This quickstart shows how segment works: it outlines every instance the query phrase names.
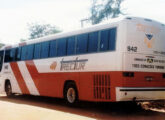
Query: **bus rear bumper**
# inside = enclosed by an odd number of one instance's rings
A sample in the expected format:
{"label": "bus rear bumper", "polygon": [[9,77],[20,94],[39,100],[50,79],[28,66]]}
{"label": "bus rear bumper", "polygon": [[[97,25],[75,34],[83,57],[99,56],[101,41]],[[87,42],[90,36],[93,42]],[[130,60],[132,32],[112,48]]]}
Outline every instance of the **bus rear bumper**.
{"label": "bus rear bumper", "polygon": [[158,87],[154,88],[156,87],[151,88],[150,86],[150,88],[142,87],[117,87],[116,90],[116,101],[140,101],[155,100],[165,100],[165,87]]}

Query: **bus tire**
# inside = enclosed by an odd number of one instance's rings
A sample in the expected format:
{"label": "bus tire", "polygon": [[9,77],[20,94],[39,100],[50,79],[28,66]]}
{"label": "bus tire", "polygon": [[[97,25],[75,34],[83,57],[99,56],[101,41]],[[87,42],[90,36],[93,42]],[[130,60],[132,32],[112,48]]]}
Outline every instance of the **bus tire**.
{"label": "bus tire", "polygon": [[5,90],[7,97],[12,97],[13,96],[12,89],[10,81],[6,81],[5,86]]}
{"label": "bus tire", "polygon": [[75,83],[71,82],[67,84],[64,89],[64,96],[65,100],[68,105],[75,105],[78,101],[78,94],[77,89]]}

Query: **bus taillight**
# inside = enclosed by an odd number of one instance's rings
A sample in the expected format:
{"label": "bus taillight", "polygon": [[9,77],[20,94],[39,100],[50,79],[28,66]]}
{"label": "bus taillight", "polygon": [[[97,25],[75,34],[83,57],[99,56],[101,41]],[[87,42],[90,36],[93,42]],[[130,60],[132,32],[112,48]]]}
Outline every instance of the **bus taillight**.
{"label": "bus taillight", "polygon": [[123,76],[126,77],[134,77],[134,72],[123,72]]}

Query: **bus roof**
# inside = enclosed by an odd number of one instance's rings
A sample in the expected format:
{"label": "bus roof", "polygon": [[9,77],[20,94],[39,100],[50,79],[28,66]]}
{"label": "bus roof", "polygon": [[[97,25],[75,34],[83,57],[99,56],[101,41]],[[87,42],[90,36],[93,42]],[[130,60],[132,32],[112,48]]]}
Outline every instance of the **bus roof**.
{"label": "bus roof", "polygon": [[76,35],[85,33],[89,32],[93,32],[99,30],[105,29],[111,27],[116,27],[119,23],[120,22],[126,20],[143,20],[152,22],[156,22],[163,26],[165,26],[165,25],[159,22],[149,19],[138,17],[118,17],[120,18],[116,18],[105,21],[102,23],[90,26],[90,27],[83,28],[71,31],[67,32],[69,31],[54,34],[46,36],[39,38],[34,39],[23,42],[21,42],[11,46],[12,45],[7,45],[4,47],[0,49],[2,49],[6,48],[6,49],[15,47],[22,46],[24,45],[37,43],[51,40],[54,40],[67,37]]}

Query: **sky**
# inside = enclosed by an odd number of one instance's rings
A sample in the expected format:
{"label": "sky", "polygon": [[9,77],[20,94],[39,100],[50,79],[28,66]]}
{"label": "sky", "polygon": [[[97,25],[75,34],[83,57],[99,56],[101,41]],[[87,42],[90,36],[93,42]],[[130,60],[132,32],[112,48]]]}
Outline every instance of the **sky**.
{"label": "sky", "polygon": [[[20,39],[27,39],[29,34],[28,31],[28,24],[33,23],[49,24],[54,25],[61,29],[63,31],[67,31],[79,28],[81,28],[81,24],[80,22],[81,20],[89,17],[90,16],[90,12],[91,0],[0,0],[0,43],[11,44],[19,43]],[[123,12],[129,16],[133,16],[142,17],[153,19],[163,23],[165,23],[165,0],[125,0],[121,5],[121,9]]]}

